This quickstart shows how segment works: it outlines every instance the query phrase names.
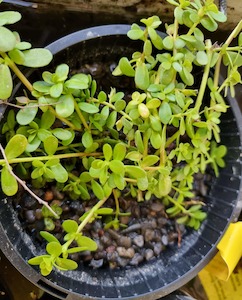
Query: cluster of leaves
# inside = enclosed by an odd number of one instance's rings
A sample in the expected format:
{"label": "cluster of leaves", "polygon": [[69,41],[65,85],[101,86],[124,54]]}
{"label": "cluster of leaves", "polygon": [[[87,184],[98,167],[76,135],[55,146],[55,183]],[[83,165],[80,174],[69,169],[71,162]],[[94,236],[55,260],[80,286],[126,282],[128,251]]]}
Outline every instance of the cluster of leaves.
{"label": "cluster of leaves", "polygon": [[11,96],[13,88],[13,82],[11,73],[10,68],[15,72],[16,68],[15,64],[32,68],[46,66],[52,59],[52,54],[48,50],[44,49],[32,49],[31,43],[27,42],[21,41],[19,34],[8,29],[5,25],[13,24],[17,22],[21,19],[21,15],[19,12],[11,11],[0,12],[0,37],[1,35],[0,44],[0,79],[0,99],[5,100]]}
{"label": "cluster of leaves", "polygon": [[[133,78],[137,89],[133,92],[128,102],[124,92],[111,88],[109,95],[103,91],[97,92],[97,83],[90,75],[82,74],[71,75],[68,65],[60,64],[53,73],[48,71],[43,72],[41,80],[30,84],[17,68],[16,64],[28,65],[27,58],[20,60],[17,56],[25,57],[28,50],[18,48],[19,42],[13,42],[14,33],[2,26],[6,41],[0,39],[1,73],[0,88],[10,82],[9,67],[15,72],[30,91],[29,96],[17,97],[17,109],[10,110],[1,131],[6,137],[5,159],[0,160],[2,166],[1,179],[2,188],[5,194],[11,196],[17,193],[18,187],[16,179],[9,170],[8,162],[19,177],[32,180],[32,186],[43,187],[48,182],[57,182],[59,187],[74,200],[89,200],[94,196],[99,200],[96,206],[81,217],[79,226],[75,221],[67,220],[63,222],[63,229],[66,233],[63,246],[51,233],[40,233],[49,242],[46,248],[47,254],[31,259],[29,263],[40,266],[43,275],[48,275],[54,266],[62,270],[76,268],[77,264],[67,258],[70,253],[86,250],[95,251],[96,243],[83,236],[82,231],[86,224],[102,216],[107,220],[105,228],[123,226],[119,222],[120,211],[118,198],[121,192],[140,201],[147,201],[155,197],[161,199],[165,205],[167,214],[179,223],[198,229],[206,216],[201,202],[197,201],[193,193],[194,175],[199,172],[204,173],[208,166],[212,166],[217,176],[219,168],[224,166],[225,146],[220,145],[220,116],[228,110],[221,92],[230,89],[233,95],[235,85],[242,82],[237,68],[242,65],[242,36],[240,23],[221,47],[204,38],[202,31],[198,27],[199,23],[209,31],[217,30],[217,22],[223,22],[227,19],[218,9],[212,0],[166,0],[175,6],[174,15],[174,23],[166,26],[166,35],[162,36],[157,30],[162,21],[156,16],[141,20],[144,28],[134,23],[127,35],[134,40],[141,40],[143,46],[130,57],[122,57],[113,73],[116,76],[123,75]],[[222,61],[227,68],[229,76],[219,85],[219,74]],[[50,231],[53,227],[52,215],[44,207],[43,213],[47,226]],[[0,20],[8,20],[3,25],[15,21],[19,18],[18,14],[7,13],[5,18],[0,14]],[[110,196],[115,198],[116,210],[101,207]],[[202,69],[200,82],[196,84],[194,71]],[[11,93],[10,89],[0,94],[1,99],[7,99]],[[188,27],[187,33],[179,33],[179,25]],[[238,46],[230,47],[230,42],[238,36]],[[57,215],[62,214],[58,208],[53,208]]]}

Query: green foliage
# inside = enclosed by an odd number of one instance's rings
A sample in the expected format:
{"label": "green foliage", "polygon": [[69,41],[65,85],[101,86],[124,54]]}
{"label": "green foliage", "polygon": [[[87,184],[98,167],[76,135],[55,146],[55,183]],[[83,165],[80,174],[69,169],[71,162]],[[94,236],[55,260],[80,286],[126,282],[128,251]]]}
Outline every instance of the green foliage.
{"label": "green foliage", "polygon": [[[47,241],[46,254],[30,259],[28,263],[39,266],[43,275],[48,275],[54,267],[63,270],[73,270],[78,265],[67,257],[71,254],[85,250],[94,251],[98,248],[96,242],[83,235],[83,227],[101,217],[107,228],[118,229],[124,225],[120,223],[120,216],[125,215],[119,208],[119,199],[122,192],[142,202],[158,197],[165,205],[166,214],[180,223],[197,230],[206,216],[202,202],[196,200],[193,191],[195,174],[205,172],[208,167],[213,167],[216,177],[225,163],[226,147],[220,144],[220,129],[221,115],[226,112],[228,107],[223,99],[229,92],[234,96],[236,84],[241,84],[241,76],[238,68],[242,66],[242,23],[241,21],[222,46],[205,38],[201,28],[211,31],[216,31],[219,22],[225,22],[226,18],[218,9],[212,0],[166,0],[174,6],[174,23],[165,25],[167,35],[162,35],[157,31],[162,21],[156,16],[141,19],[142,26],[134,23],[128,33],[130,39],[140,41],[140,46],[131,57],[122,57],[112,74],[116,76],[124,75],[132,78],[136,87],[128,100],[125,91],[118,91],[111,86],[109,93],[99,90],[97,83],[90,75],[79,73],[71,75],[68,64],[61,64],[53,71],[44,71],[41,79],[33,83],[28,82],[17,66],[40,67],[49,63],[52,57],[49,51],[42,49],[32,49],[30,43],[21,41],[19,35],[5,27],[18,21],[21,16],[16,12],[0,12],[0,98],[5,101],[11,96],[13,88],[12,72],[16,73],[29,92],[22,96],[16,98],[16,108],[9,111],[5,121],[1,128],[5,141],[5,159],[0,160],[2,191],[9,196],[15,195],[19,189],[15,173],[36,187],[43,187],[50,182],[55,182],[70,199],[76,201],[87,201],[95,197],[98,202],[77,221],[65,220],[62,224],[64,234],[63,245],[48,231],[55,230],[55,218],[62,214],[61,207],[50,205],[52,212],[44,206],[42,210],[46,231],[40,234]],[[220,68],[222,64],[227,68],[227,76],[223,82],[219,81]],[[105,202],[112,196],[115,202],[116,209],[105,207]],[[238,36],[238,45],[231,47],[230,43]],[[197,70],[201,70],[201,81],[197,83]]]}

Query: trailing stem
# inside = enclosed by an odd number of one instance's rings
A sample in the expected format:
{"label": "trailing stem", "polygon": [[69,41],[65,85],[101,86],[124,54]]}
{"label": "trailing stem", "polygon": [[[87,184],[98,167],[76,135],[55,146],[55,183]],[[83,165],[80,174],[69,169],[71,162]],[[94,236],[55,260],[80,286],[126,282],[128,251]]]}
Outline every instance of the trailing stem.
{"label": "trailing stem", "polygon": [[47,202],[43,200],[39,197],[30,189],[28,187],[23,180],[22,180],[13,172],[8,160],[7,159],[4,149],[0,143],[0,150],[3,156],[4,160],[5,163],[7,167],[9,172],[17,181],[29,194],[37,200],[40,204],[45,206],[56,218],[60,218],[59,217],[53,209],[49,206]]}

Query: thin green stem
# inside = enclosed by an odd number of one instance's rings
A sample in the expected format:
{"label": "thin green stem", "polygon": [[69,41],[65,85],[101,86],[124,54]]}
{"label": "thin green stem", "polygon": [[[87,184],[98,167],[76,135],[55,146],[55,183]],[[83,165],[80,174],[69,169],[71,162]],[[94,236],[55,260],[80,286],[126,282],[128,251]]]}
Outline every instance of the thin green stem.
{"label": "thin green stem", "polygon": [[113,194],[115,202],[116,208],[115,217],[117,220],[120,213],[119,201],[117,191],[116,189],[113,189]]}
{"label": "thin green stem", "polygon": [[25,76],[20,70],[17,66],[9,57],[6,53],[2,52],[0,52],[0,54],[4,59],[7,64],[12,70],[20,80],[26,87],[31,93],[33,91],[33,87],[32,85]]}
{"label": "thin green stem", "polygon": [[[214,80],[214,85],[216,89],[218,87],[220,72],[221,65],[223,56],[225,52],[230,51],[237,51],[241,50],[241,47],[238,46],[234,47],[229,47],[230,43],[232,42],[234,38],[236,38],[239,33],[241,32],[242,28],[242,20],[241,20],[234,29],[229,36],[225,42],[223,46],[223,47],[216,48],[212,51],[216,51],[214,52],[220,51],[218,60],[215,67]],[[226,46],[226,50],[223,50],[225,46]]]}
{"label": "thin green stem", "polygon": [[58,115],[54,108],[50,106],[49,109],[56,117],[58,119],[62,122],[69,126],[72,129],[76,131],[82,131],[82,129],[75,127],[70,121],[65,118],[60,116],[61,115]]}
{"label": "thin green stem", "polygon": [[[116,109],[114,105],[108,102],[104,101],[103,103],[102,101],[102,104],[107,106],[113,110],[116,111]],[[119,111],[120,115],[121,114],[127,119],[131,121],[133,121],[131,117],[126,113],[123,111]],[[92,99],[93,102],[99,103],[100,102],[96,99]]]}
{"label": "thin green stem", "polygon": [[80,109],[76,101],[74,102],[76,113],[77,111],[77,114],[81,121],[84,127],[89,131],[90,129]]}
{"label": "thin green stem", "polygon": [[[95,152],[97,153],[70,153],[58,154],[51,156],[46,156],[28,157],[22,157],[10,159],[8,161],[9,164],[19,163],[30,162],[38,160],[43,161],[54,159],[63,159],[67,158],[80,157],[93,156],[98,157],[104,155],[100,152]],[[0,159],[0,165],[4,165],[5,164],[5,160],[4,159]]]}
{"label": "thin green stem", "polygon": [[7,168],[9,172],[22,187],[34,198],[42,205],[43,205],[58,219],[59,217],[53,209],[49,206],[48,202],[47,202],[43,200],[38,196],[27,186],[25,182],[18,177],[13,171],[7,158],[4,150],[1,144],[0,145],[0,150],[3,156],[5,165]]}
{"label": "thin green stem", "polygon": [[208,81],[211,65],[213,51],[212,53],[212,45],[211,40],[207,40],[206,43],[208,60],[207,64],[205,67],[202,79],[199,90],[195,105],[194,110],[198,113],[203,101],[204,95],[207,85],[207,79]]}
{"label": "thin green stem", "polygon": [[169,201],[177,207],[184,213],[188,213],[188,212],[183,206],[170,196],[169,195],[165,196],[167,197]]}
{"label": "thin green stem", "polygon": [[[81,233],[84,228],[91,220],[94,214],[99,208],[103,206],[103,205],[106,201],[109,198],[107,197],[104,198],[96,203],[89,212],[85,218],[80,224],[77,229],[76,233]],[[73,238],[69,240],[62,246],[62,250],[67,250],[68,248],[74,240],[76,238]]]}
{"label": "thin green stem", "polygon": [[173,134],[170,138],[167,139],[165,146],[167,148],[170,144],[171,146],[171,143],[177,139],[180,135],[180,131],[177,131],[177,132]]}

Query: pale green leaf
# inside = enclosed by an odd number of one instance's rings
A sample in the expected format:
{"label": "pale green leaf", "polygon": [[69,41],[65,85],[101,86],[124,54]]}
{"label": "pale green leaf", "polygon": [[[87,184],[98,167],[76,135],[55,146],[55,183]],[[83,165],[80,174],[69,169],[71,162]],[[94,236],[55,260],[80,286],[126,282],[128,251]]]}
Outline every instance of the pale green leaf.
{"label": "pale green leaf", "polygon": [[40,48],[35,48],[37,49],[32,49],[23,51],[23,52],[25,59],[23,65],[27,67],[32,67],[36,68],[41,67],[48,65],[51,61],[53,56],[49,50]]}
{"label": "pale green leaf", "polygon": [[10,70],[8,66],[4,64],[0,64],[0,99],[5,100],[9,98],[10,97],[12,93],[13,85],[12,76]]}
{"label": "pale green leaf", "polygon": [[18,190],[18,184],[16,178],[11,174],[6,166],[4,166],[1,171],[1,185],[3,193],[8,196],[12,196],[16,194]]}

